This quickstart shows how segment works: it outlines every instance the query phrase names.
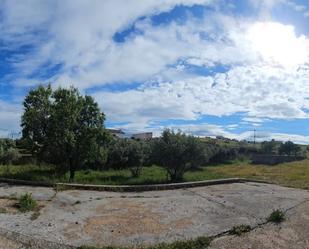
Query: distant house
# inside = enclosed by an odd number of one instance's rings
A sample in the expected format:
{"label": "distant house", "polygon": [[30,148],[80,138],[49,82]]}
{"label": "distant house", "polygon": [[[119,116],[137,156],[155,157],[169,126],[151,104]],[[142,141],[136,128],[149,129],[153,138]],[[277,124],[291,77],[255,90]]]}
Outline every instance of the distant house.
{"label": "distant house", "polygon": [[153,135],[153,133],[151,132],[143,132],[145,133],[140,133],[134,134],[130,137],[133,139],[138,140],[145,140],[152,139]]}
{"label": "distant house", "polygon": [[121,138],[125,138],[125,132],[124,132],[120,129],[107,129],[114,137]]}

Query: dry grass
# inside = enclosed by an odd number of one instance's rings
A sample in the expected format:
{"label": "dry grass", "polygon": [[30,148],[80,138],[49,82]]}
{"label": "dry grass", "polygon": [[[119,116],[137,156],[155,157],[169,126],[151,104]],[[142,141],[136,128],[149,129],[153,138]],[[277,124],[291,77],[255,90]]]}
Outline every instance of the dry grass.
{"label": "dry grass", "polygon": [[222,165],[214,167],[207,169],[214,174],[219,175],[223,177],[237,177],[270,181],[285,186],[298,188],[309,189],[309,160],[304,160],[302,161],[293,162],[287,163],[279,164],[275,166],[257,165],[253,165],[248,163],[235,163],[227,165]]}

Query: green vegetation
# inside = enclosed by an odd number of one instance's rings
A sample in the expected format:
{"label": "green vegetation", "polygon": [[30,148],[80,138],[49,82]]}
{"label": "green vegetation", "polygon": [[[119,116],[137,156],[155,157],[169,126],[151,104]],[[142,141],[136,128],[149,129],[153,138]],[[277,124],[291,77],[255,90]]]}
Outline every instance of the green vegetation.
{"label": "green vegetation", "polygon": [[282,211],[278,209],[276,210],[274,210],[269,216],[267,220],[269,222],[277,223],[281,223],[285,218],[285,216],[283,212],[284,211]]}
{"label": "green vegetation", "polygon": [[234,226],[229,232],[229,234],[234,235],[240,236],[241,234],[249,232],[251,229],[252,228],[248,225],[237,225],[239,226]]}
{"label": "green vegetation", "polygon": [[79,249],[134,249],[132,248],[141,249],[205,249],[210,245],[211,239],[207,237],[204,236],[194,239],[183,241],[177,241],[170,243],[161,243],[157,245],[151,246],[131,247],[124,247],[110,246],[98,248],[85,246],[79,247]]}
{"label": "green vegetation", "polygon": [[38,160],[53,164],[57,166],[57,174],[69,172],[69,180],[73,180],[77,169],[94,164],[99,165],[103,165],[106,161],[107,154],[105,148],[109,139],[106,131],[104,128],[104,123],[105,117],[92,97],[88,96],[82,96],[77,89],[72,87],[68,89],[59,88],[53,91],[50,85],[46,87],[40,86],[36,89],[29,92],[24,101],[24,113],[22,117],[22,131],[23,139],[29,150]]}
{"label": "green vegetation", "polygon": [[116,139],[110,143],[108,151],[108,159],[107,164],[109,168],[114,169],[126,169],[126,168],[130,170],[133,177],[137,177],[140,175],[143,165],[146,166],[149,160],[150,150],[150,144],[145,142],[126,139]]}
{"label": "green vegetation", "polygon": [[19,197],[17,206],[18,206],[19,211],[24,212],[32,211],[36,209],[37,207],[37,203],[33,198],[31,193],[27,193]]}
{"label": "green vegetation", "polygon": [[[196,181],[238,177],[245,178],[268,181],[290,187],[309,189],[309,160],[279,164],[275,166],[257,165],[252,165],[248,162],[241,162],[237,161],[223,164],[213,164],[196,169],[192,169],[185,173],[183,179],[185,181]],[[80,170],[76,171],[74,183],[83,183],[115,185],[132,185],[168,183],[169,179],[164,168],[157,166],[151,166],[142,168],[141,174],[137,177],[133,177],[129,169],[116,170],[112,169],[102,171],[100,170]],[[54,183],[57,182],[68,182],[69,178],[68,172],[66,175],[58,176],[54,167],[50,166],[24,165],[11,165],[9,178],[37,181],[42,181]],[[6,177],[6,166],[0,166],[0,177]]]}
{"label": "green vegetation", "polygon": [[162,137],[158,139],[154,142],[152,155],[156,164],[163,166],[166,170],[172,182],[183,181],[183,177],[186,172],[193,168],[197,168],[201,165],[206,162],[206,155],[205,148],[202,143],[199,139],[192,136],[187,136],[186,134],[179,132],[175,133],[174,131],[166,130],[162,133]]}
{"label": "green vegetation", "polygon": [[268,181],[285,186],[298,188],[309,189],[309,160],[304,160],[292,162],[279,164],[274,166],[262,165],[253,165],[247,162],[237,162],[230,164],[225,164],[219,165],[215,167],[209,167],[208,170],[212,173],[219,176],[224,177],[236,177]]}
{"label": "green vegetation", "polygon": [[5,165],[11,164],[17,162],[21,155],[20,154],[16,147],[16,145],[14,141],[9,139],[0,139],[0,164],[7,164]]}
{"label": "green vegetation", "polygon": [[282,164],[271,167],[263,165],[250,165],[249,158],[256,154],[290,155],[293,161],[298,156],[302,158],[309,152],[308,147],[297,145],[289,141],[285,143],[274,141],[259,143],[253,143],[228,139],[220,136],[216,139],[208,138],[199,138],[187,135],[179,131],[165,130],[161,137],[145,141],[137,141],[130,139],[119,139],[111,135],[104,127],[105,116],[91,96],[82,96],[77,89],[72,87],[67,89],[60,88],[53,90],[49,85],[40,87],[29,92],[24,101],[24,113],[22,117],[22,138],[17,140],[0,139],[0,177],[53,183],[60,182],[66,182],[119,185],[148,184],[188,181],[194,181],[234,177],[240,177],[253,179],[266,180],[293,187],[309,188],[308,160]]}

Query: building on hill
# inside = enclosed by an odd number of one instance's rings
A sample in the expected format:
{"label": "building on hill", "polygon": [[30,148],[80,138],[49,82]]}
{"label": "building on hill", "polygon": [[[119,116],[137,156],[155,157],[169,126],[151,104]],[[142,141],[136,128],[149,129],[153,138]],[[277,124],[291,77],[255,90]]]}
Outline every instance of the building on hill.
{"label": "building on hill", "polygon": [[125,132],[124,132],[120,129],[107,129],[114,137],[121,138],[125,138]]}
{"label": "building on hill", "polygon": [[152,139],[153,135],[153,133],[151,132],[143,132],[145,133],[140,133],[134,134],[130,137],[133,139],[138,140],[145,140]]}

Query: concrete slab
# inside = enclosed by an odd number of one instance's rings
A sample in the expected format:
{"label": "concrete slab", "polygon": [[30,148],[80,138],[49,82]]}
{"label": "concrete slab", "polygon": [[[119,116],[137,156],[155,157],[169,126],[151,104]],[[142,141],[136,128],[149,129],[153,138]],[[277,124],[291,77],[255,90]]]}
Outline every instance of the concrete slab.
{"label": "concrete slab", "polygon": [[257,248],[262,249],[305,249],[309,248],[309,202],[305,202],[293,209],[288,211],[286,215],[287,216],[285,221],[278,225],[272,224],[270,223],[257,228],[250,232],[239,236],[223,236],[213,241],[209,249],[253,249]]}
{"label": "concrete slab", "polygon": [[220,185],[174,190],[133,193],[122,193],[72,190],[55,193],[49,188],[26,187],[14,186],[0,188],[0,196],[7,197],[11,193],[21,194],[32,191],[34,198],[48,200],[40,211],[40,216],[35,220],[31,220],[31,213],[21,214],[0,214],[0,227],[39,239],[76,246],[87,245],[126,245],[152,244],[165,241],[182,240],[204,235],[209,236],[217,235],[230,229],[235,225],[246,224],[254,226],[265,221],[267,216],[275,209],[287,210],[309,199],[309,192],[305,190],[292,189],[275,185],[258,183],[234,183]]}

